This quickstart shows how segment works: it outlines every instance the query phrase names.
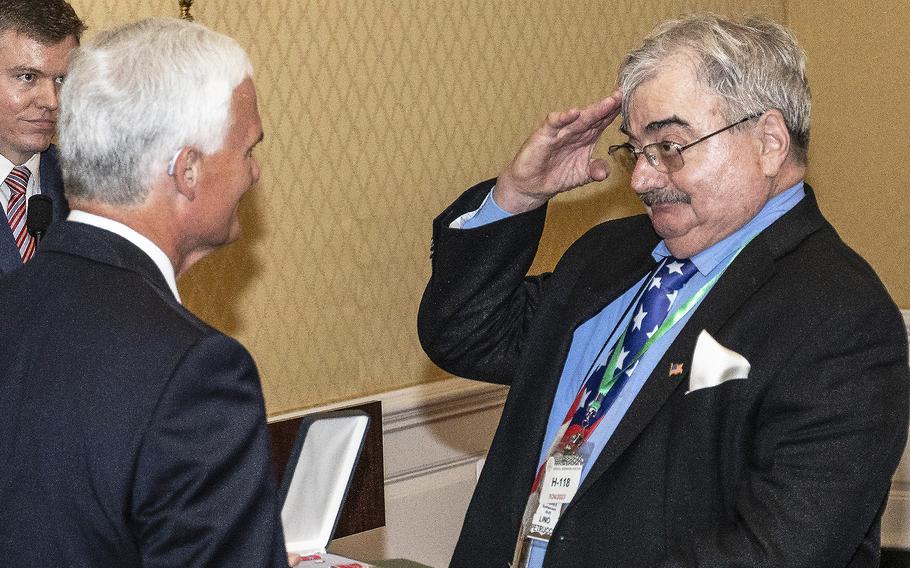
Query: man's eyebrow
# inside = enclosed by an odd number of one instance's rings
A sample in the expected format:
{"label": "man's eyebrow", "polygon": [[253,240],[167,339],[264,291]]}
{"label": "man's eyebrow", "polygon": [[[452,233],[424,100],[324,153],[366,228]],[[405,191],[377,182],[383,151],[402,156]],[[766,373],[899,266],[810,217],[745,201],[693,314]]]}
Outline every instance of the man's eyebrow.
{"label": "man's eyebrow", "polygon": [[25,66],[19,66],[8,69],[8,72],[15,74],[27,74],[43,75],[43,72],[41,70]]}
{"label": "man's eyebrow", "polygon": [[[648,134],[658,132],[663,129],[670,126],[680,126],[687,129],[690,129],[690,124],[676,115],[669,116],[671,117],[651,122],[645,126],[645,133]],[[618,129],[622,134],[631,139],[633,136],[625,126],[621,125]]]}
{"label": "man's eyebrow", "polygon": [[669,126],[680,126],[688,129],[690,128],[690,124],[676,115],[672,115],[671,117],[651,122],[645,128],[645,133],[652,133],[657,132]]}

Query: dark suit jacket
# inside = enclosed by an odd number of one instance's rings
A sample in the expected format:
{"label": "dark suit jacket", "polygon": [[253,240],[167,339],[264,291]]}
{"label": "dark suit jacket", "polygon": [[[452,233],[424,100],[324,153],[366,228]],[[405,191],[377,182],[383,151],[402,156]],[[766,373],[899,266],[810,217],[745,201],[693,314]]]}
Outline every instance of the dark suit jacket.
{"label": "dark suit jacket", "polygon": [[2,297],[29,298],[26,302],[7,303],[0,324],[2,371],[0,378],[0,566],[143,567],[287,566],[260,385],[254,362],[242,345],[206,325],[177,303],[156,266],[140,249],[113,233],[80,223],[61,222],[44,239],[41,254],[0,280]]}
{"label": "dark suit jacket", "polygon": [[[558,522],[544,562],[545,567],[687,567],[814,568],[869,567],[878,565],[880,515],[907,435],[908,391],[907,339],[900,314],[869,266],[843,243],[819,211],[809,186],[804,200],[756,238],[739,254],[667,351]],[[488,182],[471,189],[437,218],[434,225],[433,272],[420,308],[419,333],[424,349],[437,364],[456,375],[512,385],[451,564],[455,567],[505,567],[511,559],[520,520],[530,490],[552,400],[575,328],[633,285],[655,264],[650,254],[658,239],[645,215],[597,225],[570,248],[551,274],[526,278],[543,227],[545,208],[470,230],[448,229],[452,219],[479,206],[492,184]],[[750,377],[686,394],[695,340],[702,329],[752,362]],[[669,376],[670,363],[684,363],[682,376]]]}
{"label": "dark suit jacket", "polygon": [[[52,145],[46,151],[41,153],[39,172],[41,193],[51,198],[53,205],[53,222],[64,220],[70,211],[64,196],[64,187],[59,164],[58,151],[56,147]],[[7,227],[0,227],[0,274],[5,274],[22,265],[22,260],[7,222]]]}

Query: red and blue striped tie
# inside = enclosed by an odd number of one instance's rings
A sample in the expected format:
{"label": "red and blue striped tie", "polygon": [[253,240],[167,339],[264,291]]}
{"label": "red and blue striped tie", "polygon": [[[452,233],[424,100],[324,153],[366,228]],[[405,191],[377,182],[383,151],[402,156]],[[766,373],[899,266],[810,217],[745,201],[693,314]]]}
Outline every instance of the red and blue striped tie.
{"label": "red and blue striped tie", "polygon": [[31,172],[26,166],[16,166],[4,181],[11,190],[7,210],[8,222],[21,257],[23,262],[28,261],[34,253],[36,246],[35,240],[28,232],[26,226],[26,191]]}

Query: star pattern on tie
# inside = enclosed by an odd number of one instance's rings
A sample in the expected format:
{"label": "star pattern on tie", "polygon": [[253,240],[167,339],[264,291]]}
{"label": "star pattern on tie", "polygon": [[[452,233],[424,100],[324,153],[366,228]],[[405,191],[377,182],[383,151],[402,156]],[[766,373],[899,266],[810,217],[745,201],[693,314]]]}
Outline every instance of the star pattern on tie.
{"label": "star pattern on tie", "polygon": [[604,372],[601,371],[597,378],[593,375],[583,384],[577,397],[578,406],[576,408],[573,403],[574,411],[570,409],[572,413],[572,423],[579,424],[583,421],[585,412],[598,395],[599,380],[594,380],[600,378]]}
{"label": "star pattern on tie", "polygon": [[590,402],[589,399],[591,396],[591,391],[588,389],[586,387],[582,394],[581,398],[582,406],[583,406]]}
{"label": "star pattern on tie", "polygon": [[649,312],[645,312],[643,306],[639,304],[639,310],[633,319],[633,324],[634,322],[633,329],[636,330],[640,330],[643,322],[647,316]]}
{"label": "star pattern on tie", "polygon": [[631,367],[626,371],[631,375],[639,360],[627,361],[628,354],[638,355],[645,343],[655,335],[678,297],[679,291],[697,270],[694,264],[689,260],[682,260],[670,257],[657,271],[652,277],[635,308],[635,314],[627,330],[623,341],[621,361],[617,363],[617,373],[627,364],[631,363]]}
{"label": "star pattern on tie", "polygon": [[[601,364],[587,377],[576,398],[578,406],[573,403],[565,419],[569,424],[563,443],[567,441],[572,433],[581,431],[582,425],[587,428],[598,422],[619,396],[626,382],[635,372],[640,360],[639,353],[647,342],[656,334],[678,296],[679,291],[697,270],[691,260],[681,260],[670,257],[656,272],[644,287],[644,291],[635,306],[616,358],[616,365],[612,377],[614,381],[609,389],[601,393],[600,389],[607,370],[607,363]],[[596,400],[600,401],[595,413],[592,403]]]}
{"label": "star pattern on tie", "polygon": [[678,274],[683,277],[683,267],[685,266],[683,262],[676,259],[671,260],[673,261],[666,263],[665,267],[668,271],[669,274]]}
{"label": "star pattern on tie", "polygon": [[620,353],[617,359],[617,366],[620,367],[624,366],[624,362],[626,358],[629,354],[629,352],[623,349],[621,349]]}

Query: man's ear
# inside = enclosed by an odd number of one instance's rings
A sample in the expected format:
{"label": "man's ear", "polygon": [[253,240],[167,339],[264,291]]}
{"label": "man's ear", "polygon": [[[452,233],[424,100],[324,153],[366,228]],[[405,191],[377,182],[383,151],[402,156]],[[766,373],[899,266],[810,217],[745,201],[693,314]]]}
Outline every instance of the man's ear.
{"label": "man's ear", "polygon": [[771,109],[762,115],[758,122],[757,129],[759,135],[760,149],[760,160],[763,172],[768,177],[775,177],[789,156],[790,148],[790,134],[782,113],[777,109]]}
{"label": "man's ear", "polygon": [[173,163],[173,168],[169,167],[169,174],[173,177],[177,191],[189,201],[193,201],[196,197],[196,193],[202,174],[202,155],[200,151],[192,147],[185,147],[176,154]]}

